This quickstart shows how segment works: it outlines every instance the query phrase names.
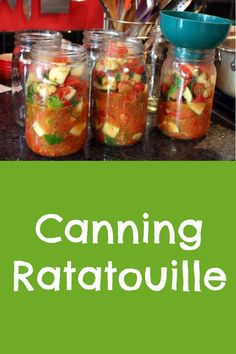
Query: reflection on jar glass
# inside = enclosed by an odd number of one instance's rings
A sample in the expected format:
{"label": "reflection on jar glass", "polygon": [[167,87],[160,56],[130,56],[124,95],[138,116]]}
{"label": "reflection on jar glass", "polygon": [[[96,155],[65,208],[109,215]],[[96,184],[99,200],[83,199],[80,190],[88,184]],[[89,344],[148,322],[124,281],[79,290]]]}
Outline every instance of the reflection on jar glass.
{"label": "reflection on jar glass", "polygon": [[164,61],[166,57],[167,49],[168,51],[167,43],[161,32],[160,26],[153,27],[153,28],[147,40],[144,45],[144,48],[147,68],[149,81],[148,100],[148,112],[153,113],[157,111],[158,98],[159,94],[160,81],[161,69]]}
{"label": "reflection on jar glass", "polygon": [[32,45],[40,41],[43,41],[47,43],[60,43],[62,38],[62,34],[58,32],[52,31],[19,31],[21,32],[16,32],[14,38],[15,38],[13,55],[12,68],[12,92],[13,98],[14,112],[16,119],[17,124],[24,127],[25,115],[25,108],[24,104],[25,98],[25,85],[28,69],[28,67],[31,62],[31,56],[30,54]]}
{"label": "reflection on jar glass", "polygon": [[215,54],[215,50],[191,50],[183,48],[177,48],[173,47],[169,52],[168,56],[162,67],[161,79],[160,96],[158,106],[157,123],[160,130],[165,134],[171,137],[179,139],[193,139],[200,138],[205,136],[209,127],[211,117],[216,78],[216,71],[214,63]]}
{"label": "reflection on jar glass", "polygon": [[148,93],[146,69],[143,59],[143,43],[139,40],[126,38],[126,39],[113,40],[109,39],[105,41],[103,50],[94,67],[92,77],[92,95],[91,124],[94,135],[98,142],[109,145],[121,146],[132,145],[141,140],[144,134],[146,122],[147,110],[147,97]]}
{"label": "reflection on jar glass", "polygon": [[87,134],[88,108],[88,81],[87,58],[85,49],[81,46],[72,44],[48,45],[43,43],[33,46],[31,51],[32,61],[29,67],[29,72],[26,84],[26,118],[25,135],[27,144],[32,151],[43,156],[66,156],[77,152],[85,145]]}
{"label": "reflection on jar glass", "polygon": [[118,37],[122,35],[122,33],[114,30],[93,29],[84,31],[83,36],[84,34],[83,41],[83,45],[87,52],[88,58],[88,65],[90,81],[89,101],[91,107],[91,75],[93,67],[101,52],[101,49],[103,45],[104,40],[107,38],[113,38]]}

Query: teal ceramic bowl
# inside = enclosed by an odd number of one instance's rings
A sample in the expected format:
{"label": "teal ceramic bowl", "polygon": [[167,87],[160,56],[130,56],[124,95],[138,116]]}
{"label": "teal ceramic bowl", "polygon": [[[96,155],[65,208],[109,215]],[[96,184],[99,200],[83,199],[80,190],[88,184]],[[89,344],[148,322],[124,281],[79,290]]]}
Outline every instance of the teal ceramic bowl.
{"label": "teal ceramic bowl", "polygon": [[174,46],[192,49],[211,49],[216,48],[219,44],[223,42],[229,30],[231,24],[230,20],[215,16],[208,15],[184,11],[184,12],[166,10],[161,12],[160,21],[161,30],[168,41],[172,43]]}

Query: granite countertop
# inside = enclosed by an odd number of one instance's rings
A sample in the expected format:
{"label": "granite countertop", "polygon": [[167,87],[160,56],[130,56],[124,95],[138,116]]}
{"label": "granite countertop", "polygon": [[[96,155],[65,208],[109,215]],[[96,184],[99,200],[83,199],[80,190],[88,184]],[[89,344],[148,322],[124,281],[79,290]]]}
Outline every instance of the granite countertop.
{"label": "granite countertop", "polygon": [[124,160],[128,161],[153,160],[165,161],[170,160],[209,160],[235,160],[235,130],[231,127],[219,120],[213,112],[212,122],[207,137],[194,141],[177,141],[164,136],[155,126],[155,115],[149,115],[149,124],[146,131],[145,138],[142,142],[134,146],[125,148],[107,147],[101,145],[94,141],[90,133],[85,147],[82,151],[69,157],[53,159],[40,157],[29,150],[25,143],[24,134],[24,129],[17,126],[14,120],[14,113],[12,107],[12,101],[11,92],[0,93],[0,160],[86,160],[95,161]]}

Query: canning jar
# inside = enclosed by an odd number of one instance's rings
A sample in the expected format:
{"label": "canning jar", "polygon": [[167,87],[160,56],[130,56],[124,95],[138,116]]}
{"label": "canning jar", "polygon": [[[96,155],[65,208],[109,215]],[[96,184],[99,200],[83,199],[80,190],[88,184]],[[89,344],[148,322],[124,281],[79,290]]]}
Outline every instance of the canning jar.
{"label": "canning jar", "polygon": [[99,54],[100,55],[103,42],[106,38],[111,38],[118,37],[122,34],[121,33],[114,30],[93,29],[89,30],[85,30],[83,34],[84,35],[83,40],[83,45],[87,52],[88,58],[88,66],[90,71],[92,70],[93,66],[98,58]]}
{"label": "canning jar", "polygon": [[87,57],[85,49],[82,46],[73,44],[49,45],[42,43],[32,47],[31,53],[32,61],[29,67],[29,72],[26,84],[26,116],[25,135],[27,144],[30,149],[36,153],[43,156],[66,156],[77,152],[84,146],[87,134],[88,106],[88,86]]}
{"label": "canning jar", "polygon": [[22,31],[16,32],[14,38],[15,38],[14,45],[12,65],[12,90],[13,100],[15,119],[19,126],[24,126],[25,116],[25,107],[24,103],[25,99],[25,85],[28,67],[31,62],[31,57],[30,53],[32,45],[40,41],[43,41],[49,43],[60,43],[62,38],[62,34],[58,32],[52,31],[40,31]]}
{"label": "canning jar", "polygon": [[143,59],[143,45],[141,41],[137,39],[125,38],[127,39],[108,39],[104,42],[103,51],[99,57],[93,70],[92,77],[92,97],[91,124],[94,135],[98,142],[110,145],[126,146],[134,144],[141,140],[144,134],[147,114],[147,98],[148,94],[146,69]]}
{"label": "canning jar", "polygon": [[165,134],[171,137],[179,139],[193,139],[200,138],[205,136],[209,127],[212,110],[213,100],[216,78],[216,71],[214,63],[215,55],[215,50],[195,50],[176,47],[170,47],[168,56],[163,65],[161,75],[161,79],[160,96],[158,105],[157,122],[159,129]]}

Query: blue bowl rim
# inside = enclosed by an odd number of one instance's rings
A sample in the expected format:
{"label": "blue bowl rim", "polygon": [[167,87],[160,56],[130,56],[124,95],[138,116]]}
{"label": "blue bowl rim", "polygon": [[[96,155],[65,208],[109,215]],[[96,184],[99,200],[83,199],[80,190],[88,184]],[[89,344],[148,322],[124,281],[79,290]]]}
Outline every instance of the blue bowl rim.
{"label": "blue bowl rim", "polygon": [[[188,11],[180,11],[168,10],[164,10],[162,11],[161,12],[161,16],[166,15],[164,16],[169,16],[170,18],[174,18],[178,20],[183,20],[191,22],[200,22],[202,23],[201,19],[206,17],[207,21],[203,21],[204,24],[221,25],[231,25],[231,20],[227,19],[222,17],[204,14],[200,13],[196,13]],[[183,15],[186,14],[192,14],[190,15],[196,18],[187,18]],[[216,21],[217,19],[217,22],[213,22],[215,18]],[[209,22],[208,20],[209,18]]]}

